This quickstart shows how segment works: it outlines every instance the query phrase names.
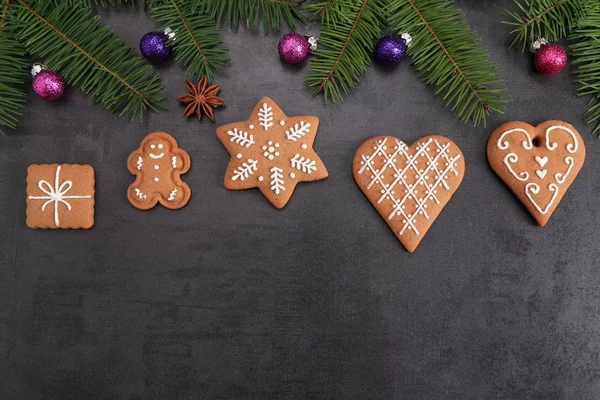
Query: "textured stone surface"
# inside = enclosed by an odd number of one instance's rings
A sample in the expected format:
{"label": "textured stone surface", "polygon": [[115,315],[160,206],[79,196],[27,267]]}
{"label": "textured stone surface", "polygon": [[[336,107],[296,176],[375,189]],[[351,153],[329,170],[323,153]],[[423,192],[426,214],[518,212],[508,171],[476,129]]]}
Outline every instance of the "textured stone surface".
{"label": "textured stone surface", "polygon": [[[292,115],[317,115],[321,122],[315,146],[331,174],[326,180],[300,185],[284,210],[275,210],[258,191],[230,192],[223,188],[223,175],[230,157],[215,136],[215,124],[182,119],[183,108],[174,98],[185,91],[183,71],[173,62],[158,68],[166,86],[168,111],[152,115],[142,124],[118,118],[70,87],[62,100],[48,104],[31,92],[20,129],[0,141],[0,398],[5,399],[479,399],[597,399],[600,392],[600,294],[600,247],[597,239],[600,147],[582,120],[586,101],[577,97],[567,71],[551,78],[534,72],[532,57],[506,49],[502,12],[509,1],[485,2],[462,0],[457,2],[500,66],[514,100],[507,115],[492,117],[486,129],[460,125],[404,61],[392,72],[372,67],[343,105],[324,104],[302,85],[305,67],[281,65],[277,51],[278,35],[224,29],[233,62],[218,78],[227,107],[216,110],[217,125],[245,119],[260,96],[270,96]],[[464,182],[413,255],[407,253],[353,181],[351,165],[355,150],[367,137],[388,133],[410,143],[423,135],[443,134],[458,144],[466,158]],[[587,145],[587,163],[545,228],[539,228],[524,207],[487,164],[486,143],[492,131],[503,122],[519,119],[535,124],[548,119],[566,120],[578,128]],[[25,179],[28,164],[53,162],[92,164],[96,171],[96,225],[89,231],[38,231],[25,227]],[[192,166],[185,178],[194,195],[182,210],[137,210],[127,202],[126,191],[132,179],[126,167],[127,157],[147,133],[164,130],[172,134],[192,158]],[[124,9],[103,14],[103,19],[136,48],[140,37],[157,26],[141,11]]]}

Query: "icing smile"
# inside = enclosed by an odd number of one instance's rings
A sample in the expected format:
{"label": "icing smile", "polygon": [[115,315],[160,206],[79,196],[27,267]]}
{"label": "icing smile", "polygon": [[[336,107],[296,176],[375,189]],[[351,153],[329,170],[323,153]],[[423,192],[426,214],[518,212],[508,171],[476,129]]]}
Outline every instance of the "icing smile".
{"label": "icing smile", "polygon": [[149,153],[149,156],[153,159],[159,159],[163,157],[164,155],[164,153],[160,153],[159,155],[155,155],[151,153]]}

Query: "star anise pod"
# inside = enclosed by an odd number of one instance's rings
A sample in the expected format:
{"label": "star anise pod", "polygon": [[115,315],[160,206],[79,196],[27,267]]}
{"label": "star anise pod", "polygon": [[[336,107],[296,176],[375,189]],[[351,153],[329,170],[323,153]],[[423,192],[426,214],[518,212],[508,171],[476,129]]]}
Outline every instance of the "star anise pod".
{"label": "star anise pod", "polygon": [[216,95],[220,90],[220,85],[207,86],[207,82],[206,77],[202,77],[196,87],[189,81],[185,82],[189,93],[184,94],[177,97],[176,100],[187,105],[183,115],[185,119],[194,113],[200,120],[203,112],[214,122],[214,115],[213,108],[214,108],[224,105],[224,100]]}

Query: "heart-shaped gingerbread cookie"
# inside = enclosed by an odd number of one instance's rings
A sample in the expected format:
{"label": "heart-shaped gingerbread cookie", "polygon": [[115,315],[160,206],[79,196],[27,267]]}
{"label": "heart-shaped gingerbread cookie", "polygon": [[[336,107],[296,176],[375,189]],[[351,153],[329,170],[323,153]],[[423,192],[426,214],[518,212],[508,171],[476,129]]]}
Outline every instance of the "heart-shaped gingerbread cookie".
{"label": "heart-shaped gingerbread cookie", "polygon": [[413,252],[460,184],[464,176],[465,166],[464,158],[458,146],[445,137],[434,135],[420,138],[409,147],[403,142],[393,136],[379,136],[368,139],[356,151],[353,162],[353,171],[356,182],[366,196],[391,228],[396,236],[409,252]]}
{"label": "heart-shaped gingerbread cookie", "polygon": [[494,131],[488,143],[487,152],[489,163],[494,170],[524,204],[540,226],[545,225],[579,172],[585,160],[585,148],[582,138],[573,126],[561,121],[549,120],[534,127],[524,122],[516,121],[505,123]]}

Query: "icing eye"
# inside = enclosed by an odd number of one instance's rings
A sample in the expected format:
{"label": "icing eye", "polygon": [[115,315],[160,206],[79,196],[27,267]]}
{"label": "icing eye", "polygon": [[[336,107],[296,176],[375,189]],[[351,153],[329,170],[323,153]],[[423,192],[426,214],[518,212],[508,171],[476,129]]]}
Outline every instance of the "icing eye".
{"label": "icing eye", "polygon": [[164,147],[163,144],[158,144],[158,148],[161,149]]}
{"label": "icing eye", "polygon": [[153,143],[150,147],[151,149],[155,149],[156,147]]}

